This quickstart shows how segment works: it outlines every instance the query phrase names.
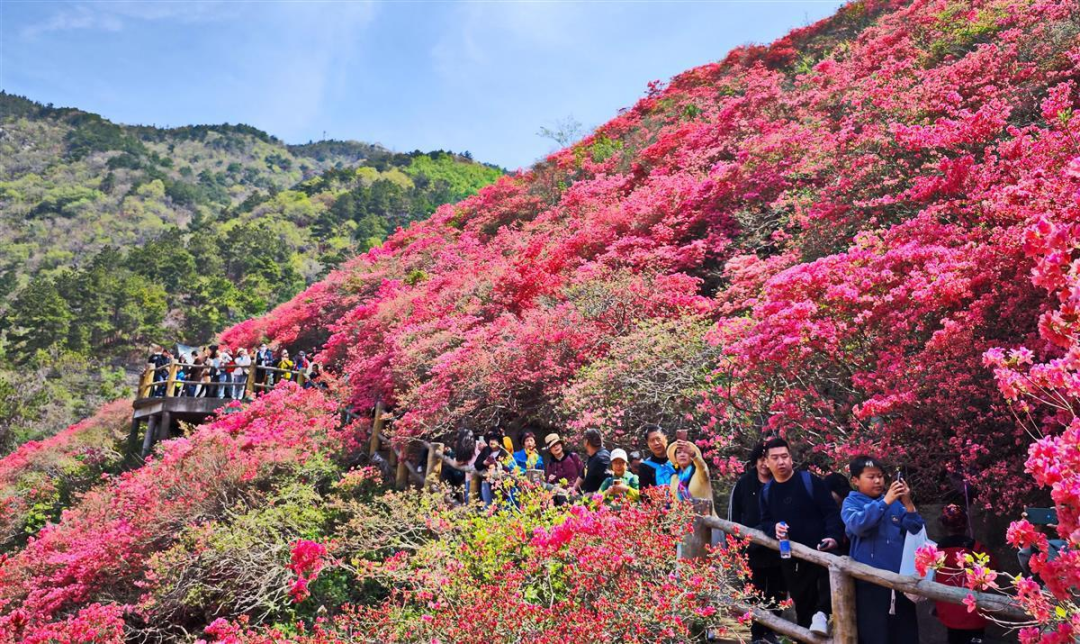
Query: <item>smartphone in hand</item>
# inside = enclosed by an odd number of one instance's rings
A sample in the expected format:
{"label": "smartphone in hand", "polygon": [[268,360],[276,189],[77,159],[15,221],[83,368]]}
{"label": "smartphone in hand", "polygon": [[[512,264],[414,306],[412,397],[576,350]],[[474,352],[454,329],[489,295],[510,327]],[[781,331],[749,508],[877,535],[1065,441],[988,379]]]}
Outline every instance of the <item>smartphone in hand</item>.
{"label": "smartphone in hand", "polygon": [[684,429],[678,429],[676,432],[676,436],[677,440],[682,441],[686,441],[688,437],[688,430]]}

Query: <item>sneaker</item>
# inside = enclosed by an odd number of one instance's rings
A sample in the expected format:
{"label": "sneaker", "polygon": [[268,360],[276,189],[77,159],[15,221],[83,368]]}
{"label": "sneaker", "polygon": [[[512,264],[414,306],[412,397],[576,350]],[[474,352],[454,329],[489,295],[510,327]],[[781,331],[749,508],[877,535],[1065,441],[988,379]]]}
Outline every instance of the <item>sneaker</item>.
{"label": "sneaker", "polygon": [[827,636],[829,632],[828,619],[824,613],[819,611],[813,615],[810,628],[810,632],[821,636]]}

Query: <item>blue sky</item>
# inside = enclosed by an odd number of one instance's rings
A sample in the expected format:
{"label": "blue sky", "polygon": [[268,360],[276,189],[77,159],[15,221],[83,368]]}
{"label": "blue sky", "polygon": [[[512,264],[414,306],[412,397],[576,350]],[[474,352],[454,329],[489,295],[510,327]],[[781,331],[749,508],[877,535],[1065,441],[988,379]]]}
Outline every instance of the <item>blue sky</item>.
{"label": "blue sky", "polygon": [[732,47],[751,42],[769,42],[790,30],[831,14],[843,3],[832,1],[785,0],[750,2],[507,1],[465,2],[263,2],[259,1],[177,2],[26,2],[0,0],[0,88],[46,103],[89,110],[119,123],[170,125],[247,122],[293,144],[326,137],[377,142],[396,150],[431,149],[471,150],[475,158],[512,168],[528,166],[555,146],[537,135],[538,129],[570,115],[591,129],[643,95],[647,83],[723,57]]}

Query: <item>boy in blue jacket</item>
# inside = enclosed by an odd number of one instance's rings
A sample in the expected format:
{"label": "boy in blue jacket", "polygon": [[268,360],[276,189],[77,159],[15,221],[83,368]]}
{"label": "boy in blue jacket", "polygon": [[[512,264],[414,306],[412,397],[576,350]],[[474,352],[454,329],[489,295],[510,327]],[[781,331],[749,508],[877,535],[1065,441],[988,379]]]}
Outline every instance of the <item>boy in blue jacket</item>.
{"label": "boy in blue jacket", "polygon": [[[851,543],[850,555],[853,560],[892,572],[899,572],[906,534],[918,534],[925,524],[913,504],[908,486],[899,478],[886,488],[885,465],[872,456],[860,455],[850,462],[851,483],[857,489],[845,499],[841,511],[841,516]],[[856,603],[859,644],[914,644],[918,642],[918,628],[915,605],[901,593],[867,582],[856,580]]]}

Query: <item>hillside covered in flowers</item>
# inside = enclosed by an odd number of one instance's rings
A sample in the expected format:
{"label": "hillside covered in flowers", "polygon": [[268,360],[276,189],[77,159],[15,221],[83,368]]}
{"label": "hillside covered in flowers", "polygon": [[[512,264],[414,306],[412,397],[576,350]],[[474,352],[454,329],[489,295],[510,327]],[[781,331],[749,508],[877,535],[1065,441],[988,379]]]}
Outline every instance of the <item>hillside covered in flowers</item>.
{"label": "hillside covered in flowers", "polygon": [[[708,598],[740,596],[738,555],[723,549],[674,587],[674,548],[687,518],[646,505],[615,518],[610,508],[559,510],[540,492],[522,491],[521,512],[472,515],[433,496],[382,491],[363,461],[371,408],[380,400],[393,412],[392,439],[448,440],[461,428],[576,432],[597,426],[611,443],[637,447],[644,424],[687,429],[724,477],[735,474],[747,444],[773,430],[796,442],[804,459],[827,467],[868,449],[907,466],[922,498],[933,499],[963,482],[979,503],[1011,518],[1027,503],[1055,503],[1061,538],[1080,545],[1080,289],[1080,119],[1074,118],[1080,73],[1080,5],[1074,0],[861,0],[768,46],[747,46],[649,89],[645,97],[580,142],[398,232],[264,317],[238,324],[220,337],[229,346],[317,347],[331,374],[328,391],[284,385],[165,445],[139,470],[106,469],[51,523],[19,518],[24,533],[0,560],[0,631],[11,641],[152,641],[201,637],[224,642],[353,642],[360,632],[373,641],[689,641],[725,624]],[[1042,567],[1048,595],[1021,586],[1022,599],[1044,628],[1025,631],[1025,642],[1057,629],[1060,642],[1080,631],[1074,592],[1080,584],[1080,548]],[[27,463],[0,461],[0,481],[24,495],[43,467]],[[1030,525],[1018,522],[1008,534],[1015,546],[1040,540]],[[353,410],[359,419],[342,425],[340,408]]]}
{"label": "hillside covered in flowers", "polygon": [[1077,314],[1072,299],[1074,221],[1080,182],[1075,105],[1080,26],[1074,2],[994,0],[970,2],[852,2],[832,18],[794,32],[769,46],[737,49],[722,60],[651,86],[646,97],[570,148],[408,228],[263,318],[245,322],[222,335],[225,344],[317,345],[346,380],[348,401],[363,410],[381,399],[399,411],[398,433],[442,437],[458,426],[602,427],[616,440],[649,422],[690,427],[720,464],[742,443],[770,428],[811,444],[829,459],[871,447],[918,468],[920,481],[937,482],[956,472],[982,491],[984,501],[1016,507],[1032,487],[1022,470],[1032,424],[1043,426],[1043,411],[1025,416],[999,392],[984,352],[1023,348],[1021,362],[1058,360],[1072,348]]}

